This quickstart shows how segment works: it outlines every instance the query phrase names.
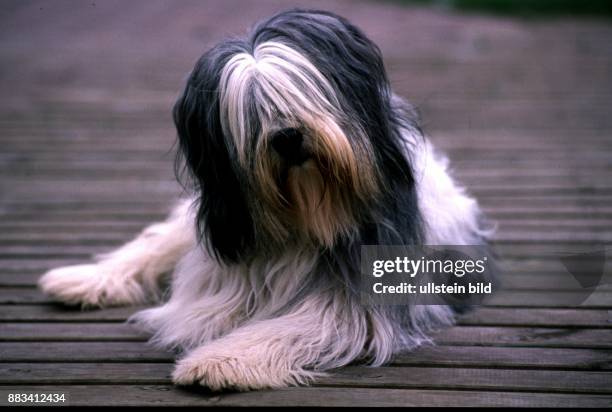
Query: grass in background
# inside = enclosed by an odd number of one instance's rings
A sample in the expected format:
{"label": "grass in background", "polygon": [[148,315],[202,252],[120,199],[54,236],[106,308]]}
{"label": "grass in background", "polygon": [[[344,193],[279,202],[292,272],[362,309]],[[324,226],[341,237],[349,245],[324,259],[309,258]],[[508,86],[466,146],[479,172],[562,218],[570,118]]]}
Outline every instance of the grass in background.
{"label": "grass in background", "polygon": [[612,18],[612,0],[395,0],[407,4],[415,4],[430,5],[458,11],[483,12],[493,14],[526,17],[579,16],[599,17]]}

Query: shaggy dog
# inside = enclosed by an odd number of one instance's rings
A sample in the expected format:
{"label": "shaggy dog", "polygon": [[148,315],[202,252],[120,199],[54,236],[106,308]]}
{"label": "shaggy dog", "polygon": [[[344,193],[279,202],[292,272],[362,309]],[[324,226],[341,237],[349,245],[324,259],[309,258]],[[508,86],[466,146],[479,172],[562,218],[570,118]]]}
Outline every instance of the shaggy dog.
{"label": "shaggy dog", "polygon": [[359,297],[360,249],[362,245],[477,245],[486,243],[487,231],[483,229],[478,206],[449,176],[446,164],[423,135],[413,109],[391,91],[379,49],[360,30],[342,17],[323,11],[290,10],[258,23],[247,37],[226,39],[205,53],[196,64],[173,110],[181,157],[195,187],[195,197],[182,201],[166,221],[149,226],[134,240],[90,264],[58,268],[47,273],[39,280],[42,290],[60,301],[88,306],[134,305],[162,298],[164,280],[171,274],[170,297],[160,306],[137,313],[131,320],[150,331],[155,344],[182,351],[172,377],[177,384],[199,383],[215,390],[226,388],[248,390],[306,383],[326,370],[358,360],[377,366],[389,361],[394,353],[419,346],[433,329],[452,324],[456,312],[451,305],[363,305]]}

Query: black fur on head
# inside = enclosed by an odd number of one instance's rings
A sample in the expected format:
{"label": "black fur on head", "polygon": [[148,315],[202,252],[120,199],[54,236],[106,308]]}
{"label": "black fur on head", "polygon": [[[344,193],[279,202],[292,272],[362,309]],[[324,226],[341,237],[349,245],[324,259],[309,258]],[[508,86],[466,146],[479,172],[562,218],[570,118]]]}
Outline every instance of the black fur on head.
{"label": "black fur on head", "polygon": [[214,46],[198,60],[173,111],[182,156],[199,192],[198,227],[204,242],[216,257],[227,263],[242,261],[293,245],[306,245],[320,249],[323,254],[354,256],[354,248],[361,244],[417,244],[422,236],[413,175],[408,154],[411,141],[404,136],[420,137],[420,131],[411,110],[392,94],[379,49],[357,28],[343,18],[326,11],[289,10],[261,22],[246,37],[228,39]]}

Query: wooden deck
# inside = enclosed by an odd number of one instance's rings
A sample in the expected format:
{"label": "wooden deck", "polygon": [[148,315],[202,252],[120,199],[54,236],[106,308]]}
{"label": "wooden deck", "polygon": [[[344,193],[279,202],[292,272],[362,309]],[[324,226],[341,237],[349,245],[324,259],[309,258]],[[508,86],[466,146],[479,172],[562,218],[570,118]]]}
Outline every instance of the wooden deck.
{"label": "wooden deck", "polygon": [[168,110],[184,76],[197,56],[211,43],[226,33],[238,33],[255,19],[278,9],[277,2],[180,2],[180,7],[163,1],[127,2],[3,2],[0,6],[0,222],[0,390],[68,392],[71,405],[209,405],[612,406],[612,286],[609,263],[603,284],[588,299],[557,258],[595,243],[610,244],[612,237],[612,25],[608,22],[559,20],[550,22],[508,20],[408,9],[389,3],[331,1],[308,4],[336,10],[357,22],[381,45],[396,90],[420,106],[433,141],[450,154],[456,174],[481,201],[489,215],[499,223],[497,243],[505,262],[505,292],[436,337],[437,344],[398,357],[391,365],[376,369],[357,366],[345,368],[309,387],[270,391],[214,394],[202,389],[181,389],[171,386],[172,355],[148,348],[144,337],[123,323],[134,307],[82,312],[55,305],[34,287],[40,274],[52,267],[86,261],[91,254],[110,250],[130,238],[147,223],[163,217],[180,189],[173,179],[171,146],[174,135]]}

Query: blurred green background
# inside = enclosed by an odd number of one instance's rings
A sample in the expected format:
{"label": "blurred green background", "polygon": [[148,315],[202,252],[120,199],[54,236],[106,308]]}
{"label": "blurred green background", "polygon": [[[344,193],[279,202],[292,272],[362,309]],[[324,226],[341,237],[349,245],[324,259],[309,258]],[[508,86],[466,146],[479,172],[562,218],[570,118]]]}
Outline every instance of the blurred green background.
{"label": "blurred green background", "polygon": [[473,12],[501,15],[508,15],[532,18],[556,16],[558,17],[567,16],[580,16],[612,18],[612,0],[393,0],[401,3],[410,4],[431,5],[437,7],[456,11]]}

